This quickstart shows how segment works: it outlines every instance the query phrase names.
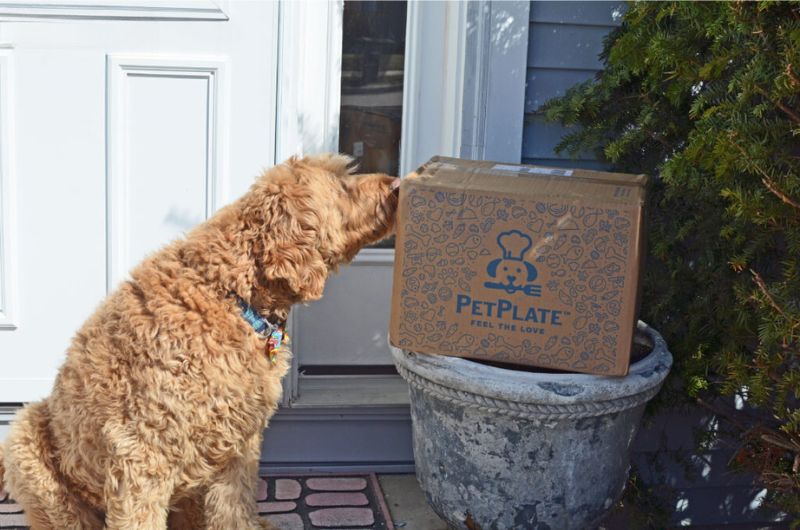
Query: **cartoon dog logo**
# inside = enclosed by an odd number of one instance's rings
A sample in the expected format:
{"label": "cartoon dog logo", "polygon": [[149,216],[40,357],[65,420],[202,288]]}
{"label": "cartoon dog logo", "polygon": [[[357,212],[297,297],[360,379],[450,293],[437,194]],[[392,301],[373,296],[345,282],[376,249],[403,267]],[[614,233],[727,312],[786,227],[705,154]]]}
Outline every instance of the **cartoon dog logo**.
{"label": "cartoon dog logo", "polygon": [[537,279],[538,273],[536,267],[531,263],[525,260],[525,254],[532,246],[531,237],[518,230],[512,230],[498,234],[497,242],[502,251],[502,258],[493,259],[487,266],[487,273],[497,281],[488,281],[484,283],[485,288],[502,290],[509,294],[513,294],[520,291],[529,296],[541,297],[541,286],[530,283]]}

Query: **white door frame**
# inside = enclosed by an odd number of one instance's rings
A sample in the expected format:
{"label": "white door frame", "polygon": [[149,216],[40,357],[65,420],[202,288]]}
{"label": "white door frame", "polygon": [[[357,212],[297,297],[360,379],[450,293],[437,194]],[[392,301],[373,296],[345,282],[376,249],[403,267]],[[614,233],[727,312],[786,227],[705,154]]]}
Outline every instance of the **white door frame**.
{"label": "white door frame", "polygon": [[404,176],[435,155],[459,157],[460,153],[465,41],[468,27],[467,12],[467,2],[458,1],[430,2],[408,1],[406,44],[400,171]]}
{"label": "white door frame", "polygon": [[460,150],[462,157],[475,160],[488,160],[511,163],[519,163],[521,159],[524,118],[529,26],[530,22],[530,2],[526,0],[504,1],[479,0],[469,3],[467,9],[467,25],[469,29],[464,39],[463,103]]}
{"label": "white door frame", "polygon": [[276,136],[276,164],[294,155],[338,151],[338,139],[342,44],[343,1],[319,2],[301,0],[279,3],[279,45]]}
{"label": "white door frame", "polygon": [[4,49],[0,46],[0,330],[14,330],[17,326],[17,312],[18,298],[16,268],[17,255],[16,238],[17,229],[16,218],[16,199],[14,166],[13,162],[14,150],[13,140],[14,134],[13,97],[11,83],[11,70],[13,66],[13,57],[11,48]]}

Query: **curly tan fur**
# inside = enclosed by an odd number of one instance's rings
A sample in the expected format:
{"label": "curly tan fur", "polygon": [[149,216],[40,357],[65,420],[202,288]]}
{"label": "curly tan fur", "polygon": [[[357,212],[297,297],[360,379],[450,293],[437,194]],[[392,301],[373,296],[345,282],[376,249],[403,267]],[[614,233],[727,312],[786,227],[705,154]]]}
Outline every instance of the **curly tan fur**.
{"label": "curly tan fur", "polygon": [[243,197],[133,269],[131,277],[110,294],[74,337],[50,397],[21,410],[0,453],[0,482],[23,507],[34,529],[155,529],[162,528],[265,529],[274,527],[256,516],[255,491],[262,432],[281,399],[281,379],[290,367],[290,359],[281,354],[273,365],[265,354],[265,343],[241,316],[234,293],[271,319],[286,318],[291,305],[321,298],[328,273],[352,259],[361,247],[385,237],[392,230],[396,200],[391,177],[382,174],[350,175],[350,159],[337,154],[291,160],[264,173]]}

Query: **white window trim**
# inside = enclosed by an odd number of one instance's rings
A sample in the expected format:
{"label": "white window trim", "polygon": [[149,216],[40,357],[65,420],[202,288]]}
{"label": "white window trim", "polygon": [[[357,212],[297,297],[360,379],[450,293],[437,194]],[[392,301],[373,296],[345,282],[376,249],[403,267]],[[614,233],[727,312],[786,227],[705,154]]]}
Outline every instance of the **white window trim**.
{"label": "white window trim", "polygon": [[[409,1],[408,5],[403,110],[400,167],[401,176],[414,170],[434,155],[459,156],[460,151],[463,85],[464,47],[467,30],[467,2],[433,2]],[[440,119],[430,119],[436,115]]]}
{"label": "white window trim", "polygon": [[462,157],[469,159],[519,163],[521,159],[524,121],[528,41],[530,21],[530,1],[507,1],[480,0],[468,3],[467,26],[470,30],[467,34],[464,53],[465,59],[463,97],[463,119],[460,152]]}

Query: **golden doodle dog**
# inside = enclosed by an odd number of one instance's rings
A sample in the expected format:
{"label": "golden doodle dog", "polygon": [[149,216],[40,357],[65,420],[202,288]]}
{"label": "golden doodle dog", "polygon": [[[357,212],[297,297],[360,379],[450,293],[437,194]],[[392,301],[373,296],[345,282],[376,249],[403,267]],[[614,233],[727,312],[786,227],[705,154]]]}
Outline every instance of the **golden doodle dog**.
{"label": "golden doodle dog", "polygon": [[392,231],[397,200],[395,178],[380,174],[352,175],[349,167],[352,159],[339,154],[292,159],[268,171],[255,182],[248,193],[175,242],[144,260],[100,306],[73,338],[50,397],[22,409],[0,451],[0,482],[22,506],[34,530],[99,529],[273,529],[271,524],[257,516],[255,498],[262,432],[279,402],[282,378],[290,366],[289,354],[283,347],[271,352],[265,334],[256,332],[254,321],[274,327],[285,320],[292,305],[321,298],[328,273],[352,259],[361,247],[384,238]]}

